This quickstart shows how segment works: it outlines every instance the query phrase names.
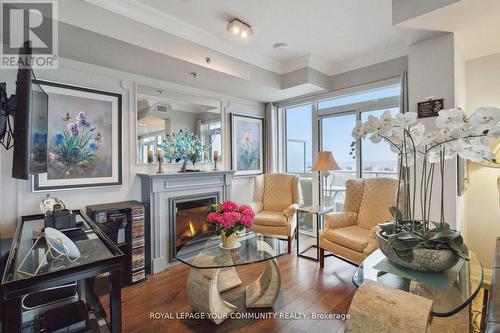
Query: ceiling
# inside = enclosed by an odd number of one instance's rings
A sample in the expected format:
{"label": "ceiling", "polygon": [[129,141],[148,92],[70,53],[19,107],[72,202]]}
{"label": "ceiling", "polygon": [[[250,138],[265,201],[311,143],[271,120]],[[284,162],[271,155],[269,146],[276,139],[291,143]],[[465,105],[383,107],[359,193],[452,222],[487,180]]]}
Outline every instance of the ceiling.
{"label": "ceiling", "polygon": [[[164,131],[166,126],[166,119],[175,119],[179,120],[179,115],[189,113],[199,115],[203,113],[205,117],[212,118],[220,117],[220,107],[215,100],[215,104],[209,105],[201,104],[198,98],[169,91],[169,90],[139,85],[137,88],[137,118],[138,120],[137,135],[142,136]],[[154,107],[159,104],[166,105],[170,108],[168,112],[157,112]],[[169,121],[168,126],[171,126]]]}
{"label": "ceiling", "polygon": [[[397,76],[406,63],[409,45],[451,31],[461,43],[467,59],[491,53],[500,47],[498,9],[498,0],[377,0],[149,0],[67,0],[59,2],[60,57],[141,75],[145,77],[216,92],[258,102],[278,101],[321,92],[331,91]],[[250,38],[242,41],[226,31],[226,24],[235,17],[249,23],[256,33]],[[275,43],[287,43],[288,47],[281,49],[272,48]]]}
{"label": "ceiling", "polygon": [[464,57],[466,60],[480,57],[500,52],[500,0],[463,0],[419,16],[402,23],[403,26],[418,29],[426,28],[441,31],[453,32]]}
{"label": "ceiling", "polygon": [[200,114],[208,112],[213,113],[220,113],[220,106],[217,101],[214,100],[209,106],[201,103],[198,98],[173,92],[163,89],[139,85],[137,88],[137,93],[138,113],[147,110],[148,113],[151,108],[157,104],[169,105],[173,111],[187,112],[192,113]]}
{"label": "ceiling", "polygon": [[[182,38],[279,74],[287,73],[308,66],[328,75],[336,74],[398,57],[407,54],[408,45],[418,40],[429,37],[431,33],[425,31],[392,26],[392,0],[315,0],[311,1],[297,0],[254,0],[250,1],[214,0],[86,0],[89,2]],[[251,25],[255,35],[245,40],[237,38],[226,31],[226,24],[234,18],[238,18]],[[274,43],[287,43],[288,47],[281,49],[273,49]]]}

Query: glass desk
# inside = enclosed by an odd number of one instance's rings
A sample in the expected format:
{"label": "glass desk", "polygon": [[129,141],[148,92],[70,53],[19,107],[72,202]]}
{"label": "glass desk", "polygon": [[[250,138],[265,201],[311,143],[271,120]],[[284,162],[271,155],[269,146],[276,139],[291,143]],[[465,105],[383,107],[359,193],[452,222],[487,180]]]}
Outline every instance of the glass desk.
{"label": "glass desk", "polygon": [[80,257],[76,260],[71,260],[64,256],[54,258],[50,255],[46,256],[48,250],[46,241],[43,237],[36,241],[44,227],[44,215],[24,216],[18,224],[2,280],[2,291],[5,308],[3,327],[5,333],[21,332],[21,298],[26,294],[74,282],[80,282],[105,272],[111,272],[110,298],[111,302],[110,317],[110,324],[112,333],[121,331],[121,310],[120,271],[123,254],[88,217],[75,210],[78,229],[72,231],[64,232],[74,243],[80,252]]}
{"label": "glass desk", "polygon": [[[385,255],[379,250],[377,250],[364,259],[356,271],[352,280],[354,284],[358,287],[367,279],[380,282],[386,285],[416,294],[433,300],[432,315],[436,317],[448,317],[457,313],[471,303],[479,291],[483,283],[483,269],[476,255],[470,251],[471,260],[467,262],[462,260],[453,268],[447,272],[439,273],[433,273],[417,272],[392,264],[395,270],[389,266],[385,266],[390,269],[380,270],[381,264],[387,265]],[[472,267],[478,267],[479,271],[473,279],[471,271]],[[391,273],[387,273],[386,270],[391,270]]]}
{"label": "glass desk", "polygon": [[221,293],[239,286],[242,284],[234,267],[261,262],[265,262],[265,268],[262,274],[252,283],[246,287],[246,308],[273,307],[279,293],[281,282],[281,277],[276,257],[288,253],[287,241],[251,232],[239,237],[240,247],[233,249],[226,249],[221,247],[221,237],[212,232],[191,239],[177,254],[176,259],[192,267],[188,275],[187,288],[188,299],[194,311],[208,314],[208,318],[218,325],[230,316],[236,310],[236,306],[226,301],[221,297]]}

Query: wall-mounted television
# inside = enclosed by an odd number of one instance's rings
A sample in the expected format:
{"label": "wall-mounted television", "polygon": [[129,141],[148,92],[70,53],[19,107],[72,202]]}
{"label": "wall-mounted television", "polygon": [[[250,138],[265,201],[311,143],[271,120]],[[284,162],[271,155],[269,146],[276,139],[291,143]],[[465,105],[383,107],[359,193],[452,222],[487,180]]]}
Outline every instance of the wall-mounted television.
{"label": "wall-mounted television", "polygon": [[[20,66],[17,75],[15,99],[15,109],[13,113],[14,119],[14,131],[13,135],[14,143],[14,149],[12,173],[12,178],[24,179],[28,179],[30,175],[47,172],[47,145],[48,123],[48,96],[39,85],[33,83],[31,66]],[[20,52],[23,56],[32,54],[29,42],[26,42]]]}

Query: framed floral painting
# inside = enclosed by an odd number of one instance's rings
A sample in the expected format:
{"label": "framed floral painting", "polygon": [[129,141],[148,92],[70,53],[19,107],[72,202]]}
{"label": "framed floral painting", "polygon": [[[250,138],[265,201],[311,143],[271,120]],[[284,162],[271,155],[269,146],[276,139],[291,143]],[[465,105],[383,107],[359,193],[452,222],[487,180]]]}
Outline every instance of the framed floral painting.
{"label": "framed floral painting", "polygon": [[48,96],[48,137],[47,172],[33,176],[33,191],[42,191],[122,185],[122,98],[120,94],[81,87],[45,81],[35,80]]}
{"label": "framed floral painting", "polygon": [[242,176],[257,175],[263,173],[264,157],[264,145],[263,141],[264,125],[264,119],[259,117],[239,114],[231,113],[231,151],[232,169],[236,171],[235,176]]}

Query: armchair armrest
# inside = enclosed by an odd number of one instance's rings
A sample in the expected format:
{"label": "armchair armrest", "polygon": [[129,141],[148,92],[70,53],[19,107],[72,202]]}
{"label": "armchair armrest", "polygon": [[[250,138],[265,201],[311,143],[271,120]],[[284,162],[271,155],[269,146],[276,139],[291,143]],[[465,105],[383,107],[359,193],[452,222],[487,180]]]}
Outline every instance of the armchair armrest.
{"label": "armchair armrest", "polygon": [[363,253],[367,254],[367,255],[371,253],[376,250],[379,246],[377,237],[376,233],[382,229],[377,225],[375,226],[374,226],[370,229],[370,233],[369,237],[368,244],[364,250],[363,249]]}
{"label": "armchair armrest", "polygon": [[295,211],[299,208],[299,204],[293,204],[291,205],[283,211],[283,213],[287,218],[292,216],[297,212]]}
{"label": "armchair armrest", "polygon": [[261,211],[263,210],[263,204],[260,202],[252,202],[247,204],[256,214]]}
{"label": "armchair armrest", "polygon": [[345,227],[357,224],[357,217],[358,219],[357,213],[351,212],[332,212],[334,213],[329,213],[325,215],[325,229],[333,229]]}

